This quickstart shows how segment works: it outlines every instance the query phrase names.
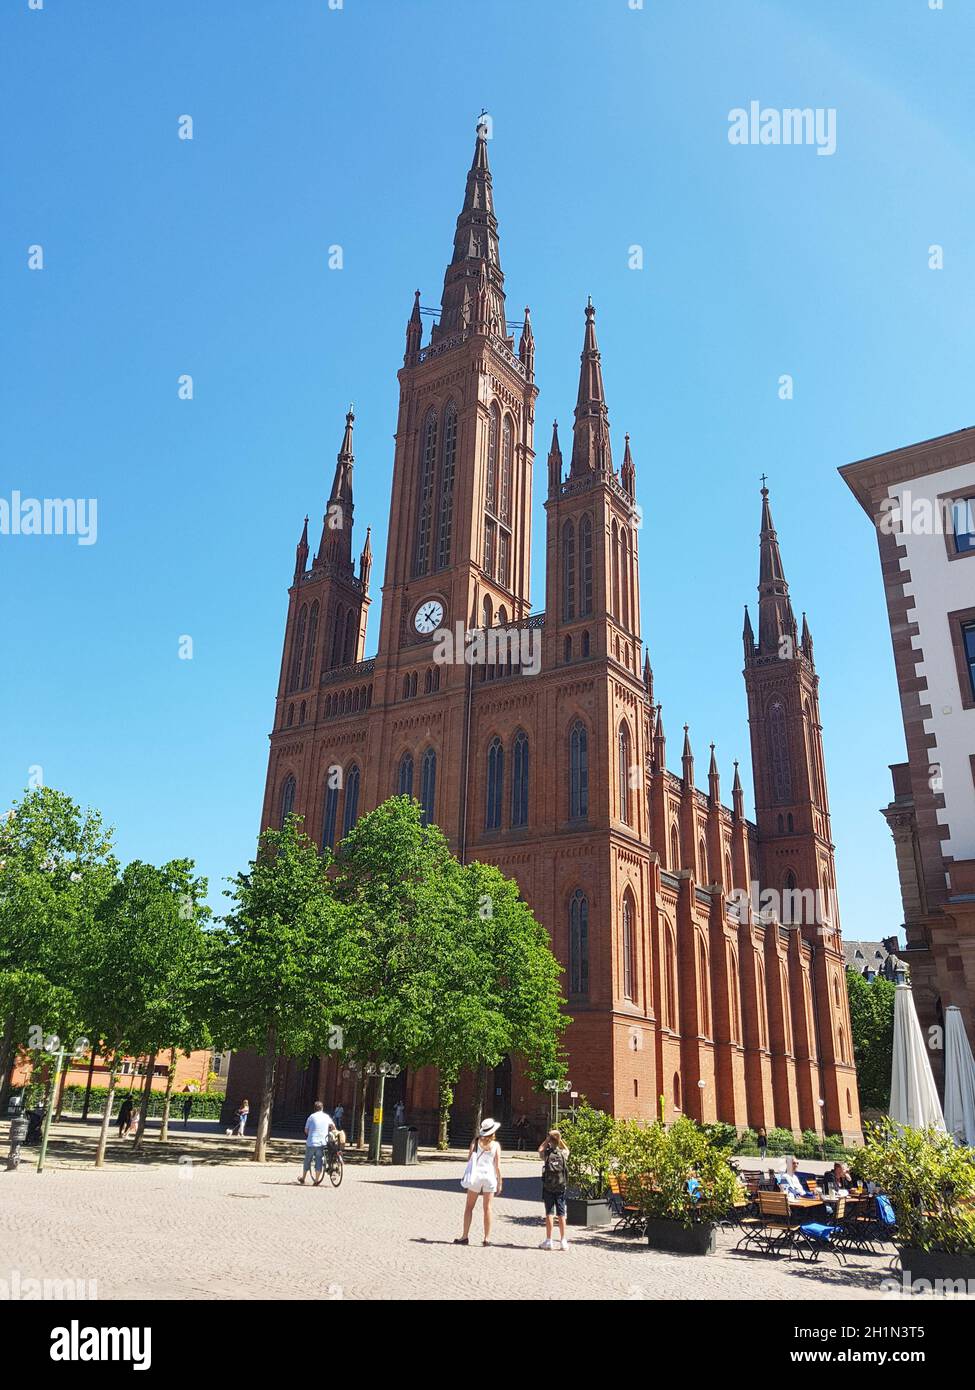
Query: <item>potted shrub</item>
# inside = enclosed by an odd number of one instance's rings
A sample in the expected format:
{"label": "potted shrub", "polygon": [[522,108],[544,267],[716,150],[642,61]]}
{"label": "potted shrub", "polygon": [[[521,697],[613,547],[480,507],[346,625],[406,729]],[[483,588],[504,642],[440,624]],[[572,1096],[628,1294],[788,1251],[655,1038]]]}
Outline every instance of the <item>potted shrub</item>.
{"label": "potted shrub", "polygon": [[895,1237],[903,1271],[913,1278],[975,1280],[975,1150],[957,1146],[951,1137],[937,1129],[918,1130],[899,1126],[887,1118],[868,1129],[865,1146],[854,1154],[853,1167],[864,1180],[873,1181],[889,1196],[897,1221]]}
{"label": "potted shrub", "polygon": [[616,1154],[621,1173],[625,1171],[627,1195],[642,1211],[649,1246],[657,1249],[697,1255],[713,1253],[716,1245],[715,1231],[718,1223],[727,1217],[739,1190],[739,1182],[728,1161],[727,1150],[687,1117],[680,1117],[668,1129],[658,1122],[646,1127],[631,1121],[618,1127]]}
{"label": "potted shrub", "polygon": [[611,1160],[612,1138],[615,1122],[611,1116],[593,1108],[583,1099],[573,1112],[560,1115],[558,1128],[569,1150],[567,1166],[567,1223],[578,1226],[599,1226],[608,1224],[615,1218],[606,1196],[607,1191],[606,1176]]}

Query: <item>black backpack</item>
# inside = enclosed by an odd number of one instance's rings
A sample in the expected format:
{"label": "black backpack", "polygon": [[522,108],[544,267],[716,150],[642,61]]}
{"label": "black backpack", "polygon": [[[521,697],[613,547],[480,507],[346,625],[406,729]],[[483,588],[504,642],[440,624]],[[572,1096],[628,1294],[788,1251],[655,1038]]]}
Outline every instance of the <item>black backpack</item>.
{"label": "black backpack", "polygon": [[542,1181],[544,1190],[550,1192],[561,1192],[566,1188],[567,1178],[566,1154],[560,1149],[554,1146],[547,1149],[543,1161],[543,1172]]}

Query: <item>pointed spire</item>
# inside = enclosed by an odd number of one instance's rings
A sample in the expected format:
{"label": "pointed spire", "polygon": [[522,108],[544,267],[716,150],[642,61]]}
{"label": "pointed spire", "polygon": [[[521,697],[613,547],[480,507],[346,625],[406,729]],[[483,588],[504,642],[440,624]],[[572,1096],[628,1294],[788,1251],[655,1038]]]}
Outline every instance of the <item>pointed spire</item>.
{"label": "pointed spire", "polygon": [[620,480],[623,488],[631,500],[635,500],[635,469],[630,448],[630,437],[627,432],[625,439],[624,459],[620,471]]}
{"label": "pointed spire", "polygon": [[417,361],[422,343],[422,322],[420,312],[420,290],[416,289],[415,293],[413,309],[407,325],[406,336],[406,346],[404,358],[404,365],[411,365]]}
{"label": "pointed spire", "polygon": [[646,648],[645,653],[643,671],[643,677],[646,694],[649,704],[653,707],[653,674],[649,656],[649,652]]}
{"label": "pointed spire", "polygon": [[534,379],[534,339],[531,321],[530,308],[525,306],[525,317],[519,343],[519,358],[525,367],[527,376],[530,381]]}
{"label": "pointed spire", "polygon": [[747,662],[753,659],[755,654],[755,647],[754,634],[747,605],[745,605],[744,614],[743,637],[743,641],[745,661]]}
{"label": "pointed spire", "polygon": [[367,527],[363,549],[360,555],[359,568],[359,577],[364,589],[368,589],[369,582],[373,560],[373,555],[371,543],[371,527]]}
{"label": "pointed spire", "polygon": [[738,760],[734,760],[734,776],[732,792],[733,798],[733,812],[735,820],[740,821],[744,820],[744,810],[743,791],[739,771],[739,765]]}
{"label": "pointed spire", "polygon": [[304,519],[304,526],[296,550],[295,583],[305,573],[309,550],[308,539],[308,515]]}
{"label": "pointed spire", "polygon": [[664,771],[666,767],[666,739],[662,717],[662,705],[658,703],[656,709],[656,716],[654,734],[654,765],[660,771]]}
{"label": "pointed spire", "polygon": [[548,494],[550,498],[557,497],[561,487],[563,467],[563,461],[558,434],[558,423],[556,419],[553,423],[553,430],[552,441],[548,457]]}
{"label": "pointed spire", "polygon": [[590,297],[585,311],[586,323],[575,418],[570,476],[575,477],[591,473],[602,474],[613,473],[609,431],[609,421],[604,392],[600,356],[595,333],[595,311]]}
{"label": "pointed spire", "polygon": [[478,122],[474,155],[468,174],[463,205],[456,225],[452,258],[445,275],[440,322],[431,334],[431,342],[463,332],[469,327],[470,306],[483,273],[487,303],[482,322],[504,337],[505,323],[503,277],[500,266],[497,218],[494,213],[492,181],[487,152],[488,125],[483,116]]}
{"label": "pointed spire", "polygon": [[763,474],[762,501],[762,517],[760,541],[759,620],[759,652],[764,655],[781,654],[788,649],[782,647],[782,637],[788,637],[794,645],[796,641],[796,625],[769,503],[769,490],[764,484]]}
{"label": "pointed spire", "polygon": [[694,790],[694,760],[689,737],[689,724],[684,724],[684,742],[682,755],[683,783],[685,790]]}
{"label": "pointed spire", "polygon": [[353,428],[355,417],[351,403],[345,421],[345,428],[341,447],[337,456],[337,462],[324,520],[319,555],[320,560],[327,559],[352,571],[352,533],[354,508],[352,478],[354,461],[353,444]]}
{"label": "pointed spire", "polygon": [[802,614],[802,628],[801,645],[803,653],[811,664],[814,664],[813,642],[805,611]]}
{"label": "pointed spire", "polygon": [[720,806],[720,777],[716,761],[715,745],[712,741],[710,745],[710,760],[708,777],[709,783],[709,801],[714,808]]}

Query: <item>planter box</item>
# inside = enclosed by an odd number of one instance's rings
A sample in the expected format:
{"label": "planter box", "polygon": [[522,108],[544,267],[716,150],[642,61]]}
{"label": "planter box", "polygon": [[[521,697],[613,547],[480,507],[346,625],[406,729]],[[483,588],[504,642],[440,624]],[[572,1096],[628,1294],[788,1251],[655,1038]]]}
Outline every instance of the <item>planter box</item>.
{"label": "planter box", "polygon": [[615,1217],[606,1198],[576,1198],[568,1197],[567,1202],[567,1225],[599,1227],[611,1224]]}
{"label": "planter box", "polygon": [[708,1222],[700,1222],[688,1227],[673,1219],[656,1219],[649,1222],[647,1228],[647,1241],[650,1248],[676,1253],[695,1255],[703,1255],[714,1254],[716,1247],[715,1224]]}
{"label": "planter box", "polygon": [[912,1279],[923,1279],[932,1283],[936,1280],[961,1280],[972,1281],[967,1287],[975,1287],[975,1255],[953,1254],[936,1251],[923,1251],[915,1247],[897,1246],[902,1269]]}

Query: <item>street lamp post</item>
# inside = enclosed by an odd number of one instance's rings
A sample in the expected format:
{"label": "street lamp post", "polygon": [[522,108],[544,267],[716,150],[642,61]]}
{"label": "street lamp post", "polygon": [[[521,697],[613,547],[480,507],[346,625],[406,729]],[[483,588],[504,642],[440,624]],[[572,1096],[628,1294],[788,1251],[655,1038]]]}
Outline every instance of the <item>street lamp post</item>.
{"label": "street lamp post", "polygon": [[551,1102],[552,1128],[557,1128],[558,1122],[558,1094],[567,1093],[571,1091],[572,1085],[570,1081],[560,1081],[556,1079],[546,1079],[543,1084],[545,1089],[551,1093]]}
{"label": "street lamp post", "polygon": [[42,1173],[46,1155],[50,1125],[62,1066],[66,1050],[62,1044],[57,1052],[54,1073],[49,1091],[37,1167],[37,1172]]}
{"label": "street lamp post", "polygon": [[381,1062],[367,1064],[365,1070],[367,1075],[378,1076],[379,1088],[373,1113],[373,1127],[370,1139],[370,1148],[369,1157],[370,1161],[377,1164],[381,1162],[382,1130],[384,1091],[386,1077],[396,1077],[401,1071],[400,1065],[396,1063]]}

